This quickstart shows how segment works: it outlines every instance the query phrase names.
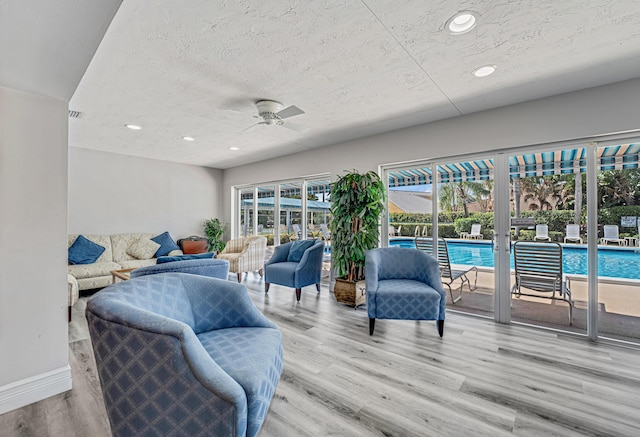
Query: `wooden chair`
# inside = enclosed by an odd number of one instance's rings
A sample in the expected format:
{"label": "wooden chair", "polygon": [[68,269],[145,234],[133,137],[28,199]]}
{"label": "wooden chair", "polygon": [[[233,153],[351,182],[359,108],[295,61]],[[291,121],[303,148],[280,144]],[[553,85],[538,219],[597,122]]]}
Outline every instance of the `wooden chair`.
{"label": "wooden chair", "polygon": [[563,276],[562,249],[560,243],[547,243],[519,241],[513,245],[515,276],[515,282],[510,293],[514,294],[551,299],[563,300],[569,304],[569,321],[572,326],[573,303],[571,296],[570,279]]}
{"label": "wooden chair", "polygon": [[[449,289],[452,302],[454,304],[462,298],[463,284],[467,284],[470,292],[477,288],[477,280],[478,270],[476,266],[462,269],[452,269],[447,244],[444,238],[438,238],[437,258],[441,274],[442,281]],[[433,238],[417,237],[415,240],[415,245],[418,250],[421,250],[435,257],[433,247]],[[455,299],[451,288],[452,283],[460,278],[459,295]],[[466,275],[472,271],[475,272],[474,284],[472,288],[470,280]]]}

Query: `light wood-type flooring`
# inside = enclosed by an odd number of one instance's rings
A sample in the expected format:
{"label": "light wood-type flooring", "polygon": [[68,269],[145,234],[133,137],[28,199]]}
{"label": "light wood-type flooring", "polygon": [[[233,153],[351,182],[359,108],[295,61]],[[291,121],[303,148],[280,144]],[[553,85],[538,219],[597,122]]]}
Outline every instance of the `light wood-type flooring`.
{"label": "light wood-type flooring", "polygon": [[[319,295],[313,286],[303,289],[301,303],[296,303],[294,289],[273,285],[266,297],[259,277],[250,273],[244,280],[255,303],[268,317],[279,325],[284,337],[285,368],[259,437],[350,436],[576,436],[640,436],[640,351],[602,343],[594,343],[566,335],[519,326],[497,324],[490,320],[448,312],[443,339],[439,337],[433,321],[378,320],[373,337],[369,336],[366,308],[354,309],[337,303],[325,283]],[[83,312],[87,298],[83,297],[73,310],[73,321],[69,326],[70,357],[74,390],[0,416],[0,436],[96,437],[109,435],[109,428]]]}

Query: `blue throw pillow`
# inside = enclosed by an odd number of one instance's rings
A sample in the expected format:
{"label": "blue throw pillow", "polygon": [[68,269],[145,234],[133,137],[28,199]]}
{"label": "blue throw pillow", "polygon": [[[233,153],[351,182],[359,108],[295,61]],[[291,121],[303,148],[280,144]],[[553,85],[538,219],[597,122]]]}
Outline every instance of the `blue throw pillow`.
{"label": "blue throw pillow", "polygon": [[153,241],[160,244],[160,248],[156,252],[154,256],[159,257],[164,256],[170,253],[171,251],[180,249],[178,245],[174,241],[170,235],[167,231],[151,239]]}
{"label": "blue throw pillow", "polygon": [[317,242],[314,240],[298,240],[293,242],[290,248],[287,260],[289,262],[300,262],[305,251]]}
{"label": "blue throw pillow", "polygon": [[84,235],[79,235],[74,242],[68,249],[68,260],[69,264],[90,264],[95,262],[102,254],[105,250],[104,247],[87,239]]}
{"label": "blue throw pillow", "polygon": [[213,258],[215,252],[207,252],[207,253],[176,256],[162,256],[157,259],[157,264],[167,263],[169,262],[187,260],[198,259],[202,259]]}

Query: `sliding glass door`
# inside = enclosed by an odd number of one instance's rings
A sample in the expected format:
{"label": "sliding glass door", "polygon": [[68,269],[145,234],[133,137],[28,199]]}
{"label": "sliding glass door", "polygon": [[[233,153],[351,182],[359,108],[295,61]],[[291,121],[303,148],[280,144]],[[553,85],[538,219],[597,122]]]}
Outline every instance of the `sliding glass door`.
{"label": "sliding glass door", "polygon": [[480,159],[470,158],[450,161],[417,163],[413,165],[385,169],[385,178],[389,188],[388,205],[388,242],[389,246],[416,247],[433,254],[436,246],[441,266],[443,284],[447,292],[448,309],[492,317],[494,312],[494,274],[495,270],[493,237],[494,205],[493,160],[489,158]]}
{"label": "sliding glass door", "polygon": [[627,341],[638,342],[640,338],[640,250],[638,243],[640,224],[640,177],[639,162],[640,144],[622,143],[594,147],[596,166],[595,180],[597,191],[598,272],[597,324],[599,336]]}
{"label": "sliding glass door", "polygon": [[586,147],[571,147],[547,151],[509,155],[510,214],[511,260],[512,273],[510,287],[512,298],[510,304],[512,321],[586,334],[588,305],[586,225],[587,221],[586,175]]}
{"label": "sliding glass door", "polygon": [[[443,267],[443,283],[452,282],[452,297],[447,286],[447,309],[494,317],[496,321],[519,323],[575,333],[594,339],[601,337],[640,343],[640,247],[640,143],[622,142],[581,143],[500,153],[490,156],[472,157],[381,167],[389,190],[388,216],[384,226],[388,232],[383,243],[393,246],[416,247],[423,238],[444,244],[453,271],[466,272],[466,278],[450,279]],[[464,283],[460,299],[458,290],[463,280],[468,279],[473,284],[475,277],[474,267],[478,269],[477,289],[472,290]],[[425,250],[433,251],[433,246],[424,245]]]}

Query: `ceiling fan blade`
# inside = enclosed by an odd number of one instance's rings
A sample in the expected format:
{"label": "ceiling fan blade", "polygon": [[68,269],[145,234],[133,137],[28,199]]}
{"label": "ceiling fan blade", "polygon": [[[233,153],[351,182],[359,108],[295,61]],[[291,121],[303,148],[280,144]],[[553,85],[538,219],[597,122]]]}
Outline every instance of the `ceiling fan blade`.
{"label": "ceiling fan blade", "polygon": [[300,133],[305,133],[311,129],[305,126],[293,123],[287,122],[285,122],[282,126]]}
{"label": "ceiling fan blade", "polygon": [[287,118],[306,113],[304,111],[294,105],[292,105],[288,107],[283,109],[276,114],[278,116],[282,119],[283,119]]}
{"label": "ceiling fan blade", "polygon": [[258,125],[262,124],[266,124],[267,123],[263,121],[254,124],[244,129],[244,130],[240,132],[243,133]]}

